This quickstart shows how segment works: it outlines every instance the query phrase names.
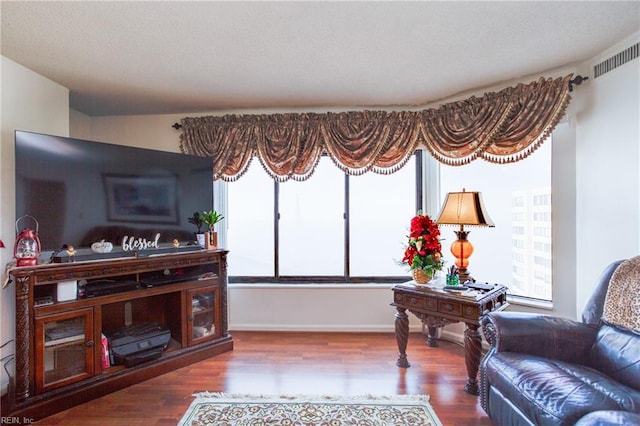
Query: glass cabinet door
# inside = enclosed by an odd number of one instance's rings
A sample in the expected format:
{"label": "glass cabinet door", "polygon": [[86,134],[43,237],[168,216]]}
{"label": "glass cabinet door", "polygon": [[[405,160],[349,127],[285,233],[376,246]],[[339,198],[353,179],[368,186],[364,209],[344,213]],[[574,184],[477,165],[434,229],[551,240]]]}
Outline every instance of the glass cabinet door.
{"label": "glass cabinet door", "polygon": [[205,287],[200,289],[193,289],[188,291],[187,309],[188,313],[188,345],[220,336],[219,327],[219,323],[218,287]]}
{"label": "glass cabinet door", "polygon": [[89,308],[35,319],[36,336],[36,364],[35,375],[37,392],[46,391],[78,381],[86,379],[94,374],[93,311]]}

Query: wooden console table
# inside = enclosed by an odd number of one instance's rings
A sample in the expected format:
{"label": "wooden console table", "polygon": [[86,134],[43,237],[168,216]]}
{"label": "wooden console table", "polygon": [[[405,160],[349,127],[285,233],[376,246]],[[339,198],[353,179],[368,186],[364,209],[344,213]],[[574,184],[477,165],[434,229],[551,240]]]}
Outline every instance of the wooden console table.
{"label": "wooden console table", "polygon": [[465,391],[471,394],[478,395],[477,375],[480,363],[482,338],[478,330],[482,316],[490,312],[501,311],[509,305],[506,299],[507,289],[504,285],[495,284],[492,289],[484,291],[454,292],[447,291],[442,289],[442,284],[426,285],[418,285],[413,281],[393,286],[394,301],[391,305],[396,307],[395,322],[395,331],[399,352],[399,356],[396,365],[405,368],[410,366],[406,354],[406,350],[409,333],[409,320],[406,310],[410,311],[428,327],[427,345],[431,347],[438,347],[437,329],[451,323],[462,322],[466,324],[464,335],[465,361],[468,377],[464,387]]}
{"label": "wooden console table", "polygon": [[[233,349],[233,340],[228,331],[227,274],[227,250],[200,250],[181,253],[168,253],[143,257],[129,257],[17,267],[10,272],[15,284],[15,375],[11,379],[8,393],[2,397],[2,419],[27,419],[31,422],[114,391]],[[136,342],[141,358],[129,365],[125,362],[108,363],[102,337],[125,326],[144,325],[148,323],[159,324],[170,334],[168,343],[152,352],[144,351],[152,342],[151,338]],[[60,286],[70,284],[82,291],[74,289],[69,297],[60,297]]]}

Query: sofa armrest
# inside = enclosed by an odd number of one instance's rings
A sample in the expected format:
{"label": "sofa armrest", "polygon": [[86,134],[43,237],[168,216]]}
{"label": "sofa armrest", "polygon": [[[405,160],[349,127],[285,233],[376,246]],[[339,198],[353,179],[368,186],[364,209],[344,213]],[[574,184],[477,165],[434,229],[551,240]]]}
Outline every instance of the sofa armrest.
{"label": "sofa armrest", "polygon": [[588,363],[589,351],[595,341],[597,333],[597,328],[573,320],[546,315],[517,312],[496,312],[485,315],[482,320],[483,331],[487,340],[491,345],[493,350],[499,352],[509,351],[529,354],[557,360],[576,362],[584,365]]}
{"label": "sofa armrest", "polygon": [[640,425],[640,414],[630,412],[614,410],[598,410],[590,413],[580,419],[574,426],[592,426],[615,425]]}

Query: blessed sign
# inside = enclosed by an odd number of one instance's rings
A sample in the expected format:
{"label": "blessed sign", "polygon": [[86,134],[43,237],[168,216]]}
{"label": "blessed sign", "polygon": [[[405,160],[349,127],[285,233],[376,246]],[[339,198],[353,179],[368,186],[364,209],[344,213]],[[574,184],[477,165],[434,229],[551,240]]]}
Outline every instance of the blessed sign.
{"label": "blessed sign", "polygon": [[138,238],[126,236],[123,238],[122,245],[122,251],[133,251],[156,248],[158,250],[159,246],[160,233],[157,233],[153,241],[149,241],[143,238]]}

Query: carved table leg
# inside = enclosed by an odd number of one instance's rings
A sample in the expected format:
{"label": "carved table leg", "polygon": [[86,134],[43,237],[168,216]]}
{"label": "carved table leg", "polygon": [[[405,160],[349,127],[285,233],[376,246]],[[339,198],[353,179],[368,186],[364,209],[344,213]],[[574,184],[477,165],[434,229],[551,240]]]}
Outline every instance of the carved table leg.
{"label": "carved table leg", "polygon": [[465,361],[468,377],[463,390],[474,395],[478,395],[479,391],[477,379],[481,355],[481,335],[478,330],[479,325],[475,324],[466,324],[466,328],[464,334]]}
{"label": "carved table leg", "polygon": [[437,347],[439,346],[438,339],[438,327],[432,326],[428,326],[428,335],[426,344],[430,347]]}
{"label": "carved table leg", "polygon": [[409,333],[409,320],[405,308],[396,307],[395,322],[395,331],[399,354],[396,364],[398,367],[409,368],[410,364],[407,359],[406,350]]}

